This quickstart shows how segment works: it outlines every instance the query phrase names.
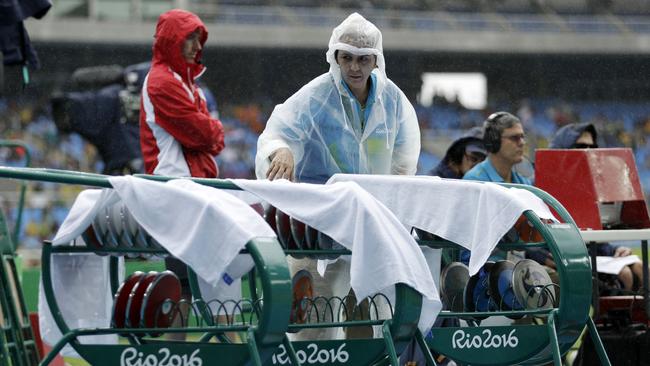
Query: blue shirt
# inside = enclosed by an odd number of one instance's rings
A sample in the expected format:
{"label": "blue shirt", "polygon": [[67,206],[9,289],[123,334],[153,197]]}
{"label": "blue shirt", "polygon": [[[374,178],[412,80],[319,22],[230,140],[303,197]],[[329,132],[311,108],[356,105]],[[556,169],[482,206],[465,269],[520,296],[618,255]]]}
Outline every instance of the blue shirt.
{"label": "blue shirt", "polygon": [[[475,166],[462,177],[466,180],[471,180],[503,183],[504,179],[499,174],[491,163],[489,157]],[[513,170],[511,170],[511,177],[512,183],[532,185],[531,180],[522,176]],[[505,252],[499,249],[495,249],[487,261],[496,261],[505,259]],[[469,263],[470,252],[467,250],[462,250],[460,254],[461,260],[464,263]]]}
{"label": "blue shirt", "polygon": [[[500,176],[488,158],[483,161],[475,166],[463,176],[463,179],[481,181],[492,182],[496,182],[503,183],[504,179]],[[511,172],[511,177],[512,183],[523,184],[528,185],[532,185],[531,180],[527,178],[522,176],[513,170]]]}

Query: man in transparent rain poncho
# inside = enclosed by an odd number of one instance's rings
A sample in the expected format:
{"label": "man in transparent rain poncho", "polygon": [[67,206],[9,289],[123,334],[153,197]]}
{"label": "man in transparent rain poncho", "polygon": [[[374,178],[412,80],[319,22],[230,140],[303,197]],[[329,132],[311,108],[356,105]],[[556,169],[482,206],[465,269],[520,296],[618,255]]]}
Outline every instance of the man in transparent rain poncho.
{"label": "man in transparent rain poncho", "polygon": [[[386,76],[381,33],[378,28],[358,14],[353,13],[333,30],[326,57],[330,67],[329,72],[315,78],[282,104],[276,106],[258,142],[256,160],[256,174],[258,179],[288,179],[299,182],[314,183],[324,183],[335,173],[366,174],[393,174],[410,175],[415,174],[420,148],[420,134],[415,110],[403,92]],[[311,259],[296,259],[288,257],[292,275],[304,268],[312,274],[316,296],[346,296],[350,287],[349,263],[343,259],[329,265],[323,279],[316,272],[316,261]],[[336,331],[329,330],[300,331],[306,339],[316,336],[329,338],[334,336]]]}

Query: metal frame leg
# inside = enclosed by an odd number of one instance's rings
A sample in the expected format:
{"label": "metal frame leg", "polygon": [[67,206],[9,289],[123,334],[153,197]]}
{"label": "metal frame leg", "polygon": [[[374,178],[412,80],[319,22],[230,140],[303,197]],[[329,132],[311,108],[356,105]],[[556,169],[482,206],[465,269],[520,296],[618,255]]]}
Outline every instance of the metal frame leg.
{"label": "metal frame leg", "polygon": [[386,349],[392,365],[399,365],[394,343],[393,344],[392,336],[390,330],[391,320],[385,320],[382,326],[382,331],[384,340],[386,347]]}
{"label": "metal frame leg", "polygon": [[426,361],[427,366],[437,366],[437,364],[434,359],[423,335],[419,329],[418,329],[415,334],[415,338],[417,342],[417,343],[422,351]]}
{"label": "metal frame leg", "polygon": [[592,318],[590,316],[587,321],[587,325],[592,341],[593,342],[600,361],[602,366],[611,366],[611,363],[607,355],[602,342],[600,338],[595,325]]}
{"label": "metal frame leg", "polygon": [[297,357],[295,350],[292,345],[286,334],[283,339],[283,344],[285,347],[287,353],[291,361],[291,364],[294,365],[300,366],[301,365]]}
{"label": "metal frame leg", "polygon": [[547,325],[549,334],[549,346],[551,347],[553,356],[553,361],[555,366],[562,366],[561,355],[559,347],[559,344],[555,327],[555,317],[556,311],[552,311],[548,317],[548,321]]}
{"label": "metal frame leg", "polygon": [[248,329],[247,334],[247,345],[251,357],[251,361],[253,365],[258,366],[262,366],[262,364],[260,356],[257,347],[255,337],[255,335],[252,329]]}

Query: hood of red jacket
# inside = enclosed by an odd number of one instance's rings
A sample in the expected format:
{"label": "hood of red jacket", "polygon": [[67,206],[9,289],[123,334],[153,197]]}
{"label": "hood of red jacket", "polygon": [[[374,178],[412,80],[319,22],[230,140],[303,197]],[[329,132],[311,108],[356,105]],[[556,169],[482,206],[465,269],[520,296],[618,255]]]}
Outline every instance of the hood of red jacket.
{"label": "hood of red jacket", "polygon": [[167,65],[187,82],[191,82],[203,72],[204,66],[200,63],[202,54],[202,49],[198,52],[195,58],[195,64],[190,64],[186,62],[182,55],[182,49],[185,39],[192,33],[197,30],[201,31],[200,41],[202,48],[206,41],[208,36],[207,29],[199,17],[188,11],[178,9],[174,9],[161,14],[157,23],[153,48],[153,64],[160,63]]}

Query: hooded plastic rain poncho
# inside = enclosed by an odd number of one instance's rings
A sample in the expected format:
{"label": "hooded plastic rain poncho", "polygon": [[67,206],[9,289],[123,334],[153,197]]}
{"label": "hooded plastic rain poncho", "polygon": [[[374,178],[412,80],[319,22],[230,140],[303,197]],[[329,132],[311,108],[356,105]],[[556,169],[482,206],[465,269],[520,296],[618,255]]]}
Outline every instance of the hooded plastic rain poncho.
{"label": "hooded plastic rain poncho", "polygon": [[[326,56],[330,67],[329,72],[316,78],[302,88],[284,103],[276,106],[259,140],[256,158],[256,176],[261,179],[265,178],[270,164],[269,156],[279,148],[288,147],[294,155],[296,180],[300,182],[323,183],[335,173],[376,174],[415,174],[420,148],[420,135],[415,110],[401,90],[386,77],[381,33],[374,25],[355,12],[333,30]],[[377,65],[371,75],[372,85],[364,110],[342,79],[340,68],[335,59],[335,53],[338,49],[357,55],[376,55]]]}
{"label": "hooded plastic rain poncho", "polygon": [[597,132],[593,124],[589,123],[572,123],[564,126],[557,131],[549,144],[549,148],[554,149],[573,149],[576,142],[585,131],[590,132],[592,135],[594,142],[597,142]]}

